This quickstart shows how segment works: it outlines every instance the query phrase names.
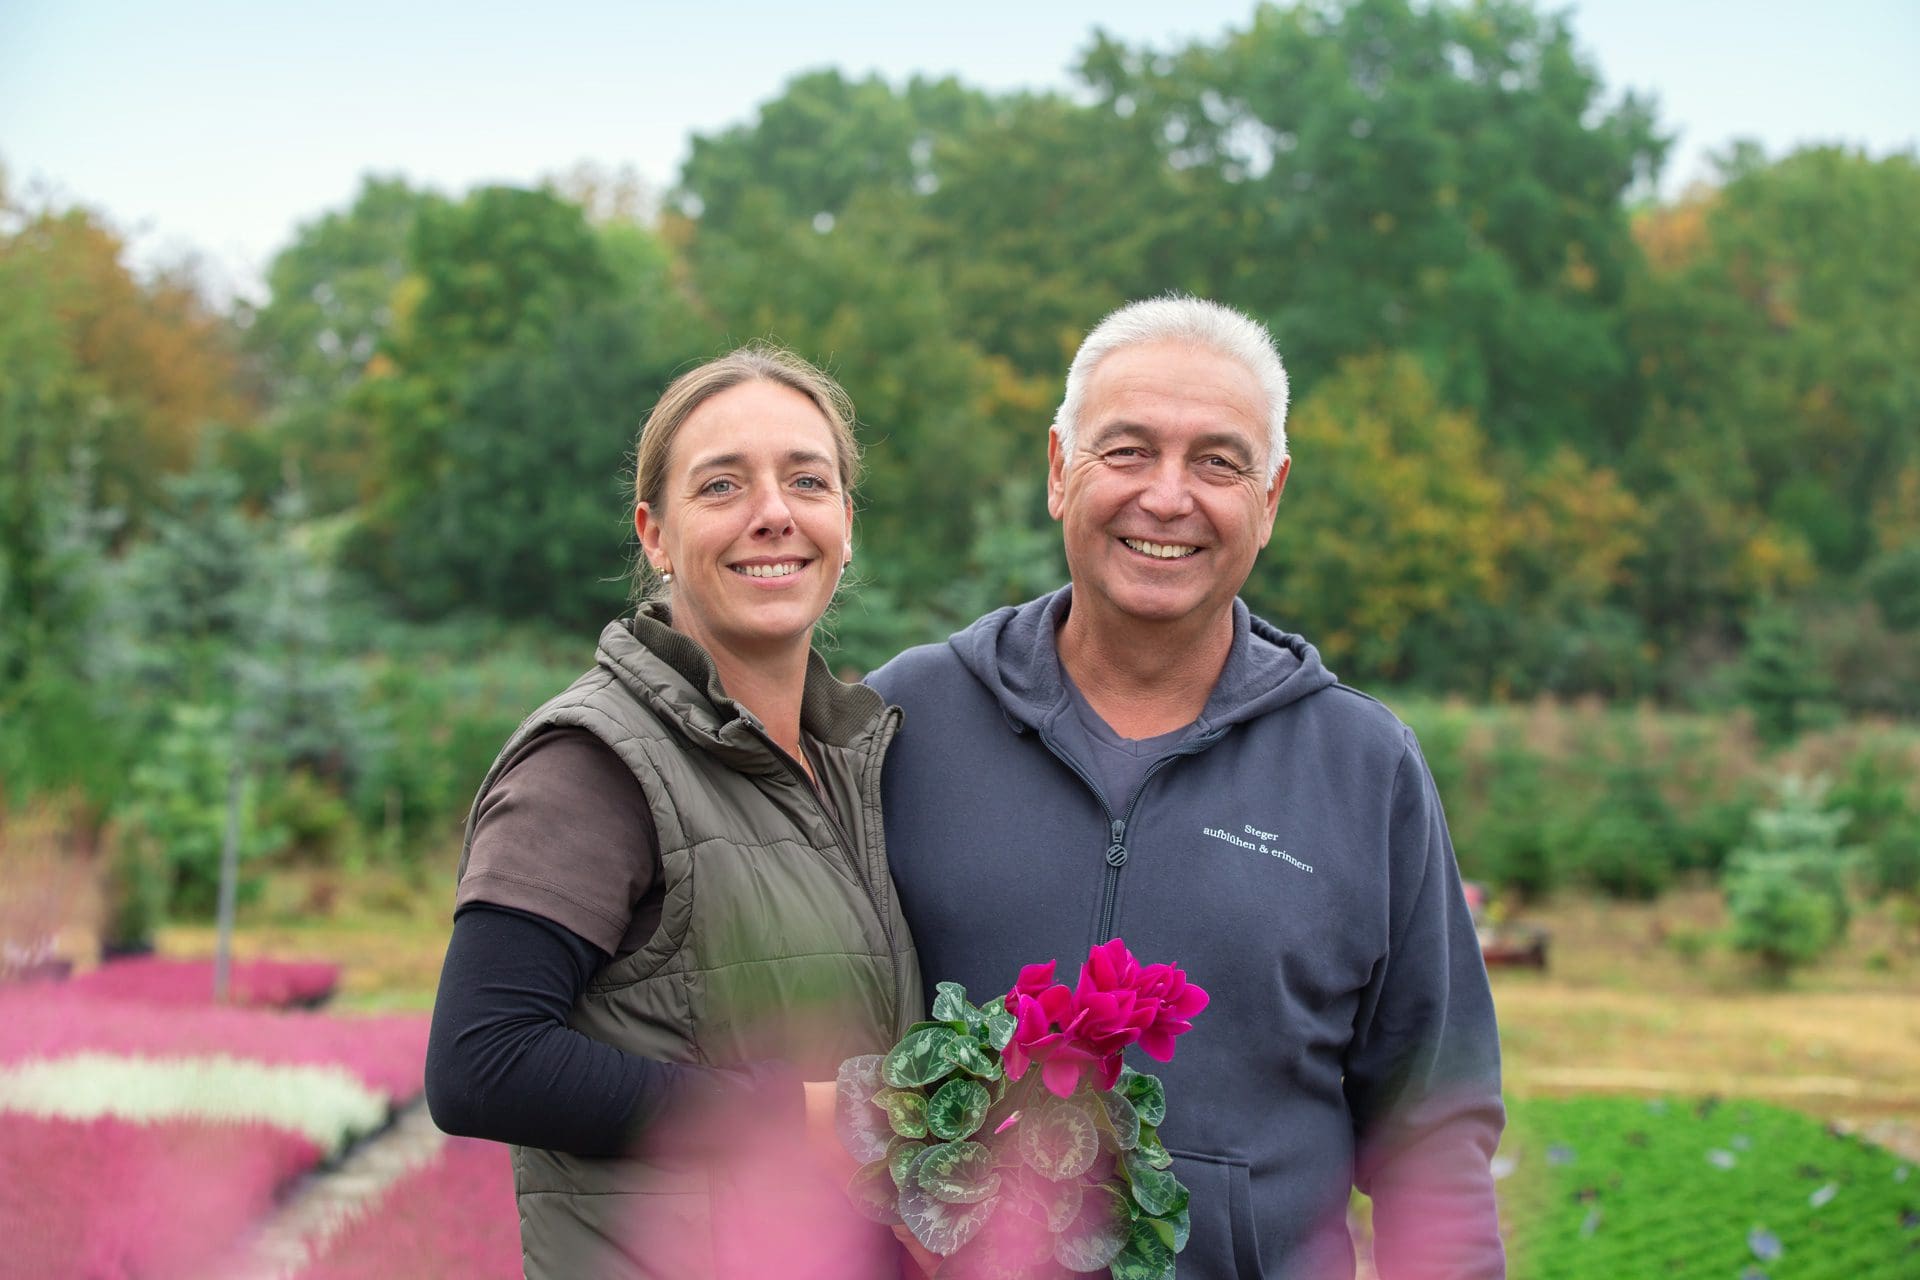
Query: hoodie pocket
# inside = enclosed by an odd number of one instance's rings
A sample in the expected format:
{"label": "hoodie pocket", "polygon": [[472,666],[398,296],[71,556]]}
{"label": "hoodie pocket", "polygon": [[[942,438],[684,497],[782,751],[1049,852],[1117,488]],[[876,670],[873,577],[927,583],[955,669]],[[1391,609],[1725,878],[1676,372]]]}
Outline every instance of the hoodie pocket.
{"label": "hoodie pocket", "polygon": [[1191,1234],[1186,1248],[1176,1258],[1180,1280],[1253,1280],[1263,1275],[1251,1200],[1249,1167],[1244,1160],[1198,1152],[1169,1149],[1174,1158],[1173,1171],[1190,1192]]}

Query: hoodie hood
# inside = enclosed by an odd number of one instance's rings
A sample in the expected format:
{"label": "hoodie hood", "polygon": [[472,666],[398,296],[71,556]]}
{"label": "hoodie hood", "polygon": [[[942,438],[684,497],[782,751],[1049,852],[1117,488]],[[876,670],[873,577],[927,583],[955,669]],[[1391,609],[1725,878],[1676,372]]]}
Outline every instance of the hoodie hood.
{"label": "hoodie hood", "polygon": [[[1066,682],[1057,651],[1056,632],[1071,608],[1071,584],[1044,597],[991,612],[948,639],[963,666],[991,692],[1010,721],[1020,730],[1039,728],[1067,708]],[[1254,617],[1238,597],[1233,604],[1234,635],[1226,663],[1195,727],[1201,734],[1216,731],[1283,707],[1338,683],[1335,676],[1322,663],[1316,649],[1299,635],[1283,632]]]}

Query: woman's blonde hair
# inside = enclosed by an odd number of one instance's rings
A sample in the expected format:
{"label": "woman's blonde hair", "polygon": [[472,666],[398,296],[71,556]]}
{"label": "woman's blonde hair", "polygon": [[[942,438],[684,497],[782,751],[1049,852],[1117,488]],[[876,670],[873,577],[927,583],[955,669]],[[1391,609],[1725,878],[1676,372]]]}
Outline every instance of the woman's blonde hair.
{"label": "woman's blonde hair", "polygon": [[[853,431],[854,407],[847,393],[833,378],[797,354],[770,343],[755,342],[682,373],[667,387],[640,429],[635,451],[634,500],[657,510],[664,489],[671,450],[684,424],[703,403],[725,390],[757,380],[782,385],[808,398],[825,418],[834,441],[837,471],[842,490],[850,502],[861,473],[859,447]],[[652,569],[643,554],[635,560],[634,593],[636,600],[650,598]]]}

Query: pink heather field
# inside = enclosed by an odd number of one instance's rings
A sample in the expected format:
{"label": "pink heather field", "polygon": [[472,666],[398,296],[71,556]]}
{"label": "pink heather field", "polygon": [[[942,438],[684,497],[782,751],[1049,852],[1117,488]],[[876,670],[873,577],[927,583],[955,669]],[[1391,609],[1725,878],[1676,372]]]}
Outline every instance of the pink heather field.
{"label": "pink heather field", "polygon": [[[207,1005],[213,1003],[214,963],[210,960],[184,960],[149,955],[115,961],[71,979],[65,989],[69,995],[126,999],[150,1005]],[[336,991],[341,967],[331,963],[254,959],[234,962],[229,975],[228,1001],[237,1006],[283,1008],[311,1007],[324,1003]]]}

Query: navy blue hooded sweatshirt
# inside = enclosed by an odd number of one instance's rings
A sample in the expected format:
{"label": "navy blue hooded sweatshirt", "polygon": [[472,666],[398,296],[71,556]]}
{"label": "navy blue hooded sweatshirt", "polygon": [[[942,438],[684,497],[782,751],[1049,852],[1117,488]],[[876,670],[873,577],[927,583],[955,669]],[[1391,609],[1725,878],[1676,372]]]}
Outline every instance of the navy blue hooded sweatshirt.
{"label": "navy blue hooded sweatshirt", "polygon": [[1060,720],[1073,714],[1054,640],[1071,602],[1071,589],[987,615],[943,644],[909,650],[872,675],[869,682],[906,713],[883,774],[887,849],[927,983],[960,981],[977,1001],[1007,990],[1023,965],[1057,958],[1069,986],[1089,947],[1119,935],[1142,962],[1176,962],[1212,999],[1164,1067],[1130,1049],[1128,1061],[1166,1081],[1170,1112],[1161,1132],[1191,1193],[1192,1238],[1177,1262],[1182,1280],[1352,1277],[1355,1265],[1345,1220],[1352,1185],[1373,1197],[1381,1277],[1497,1278],[1505,1274],[1489,1165],[1504,1121],[1493,1005],[1439,801],[1412,733],[1378,702],[1337,683],[1309,643],[1257,620],[1236,600],[1231,654],[1193,732],[1153,764],[1125,812],[1109,807]]}

